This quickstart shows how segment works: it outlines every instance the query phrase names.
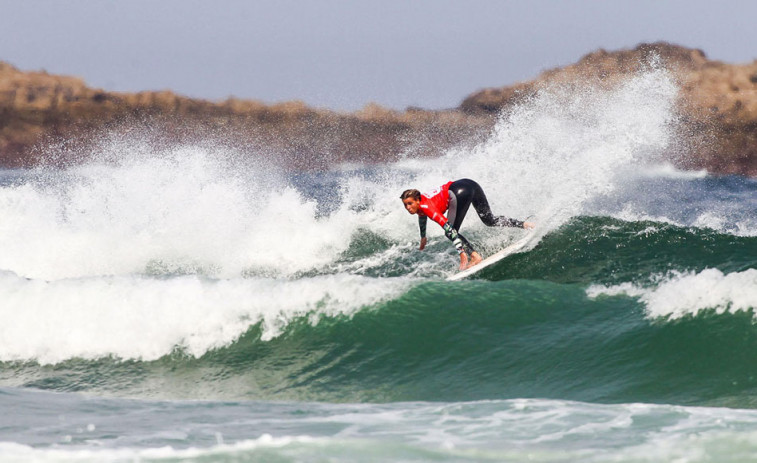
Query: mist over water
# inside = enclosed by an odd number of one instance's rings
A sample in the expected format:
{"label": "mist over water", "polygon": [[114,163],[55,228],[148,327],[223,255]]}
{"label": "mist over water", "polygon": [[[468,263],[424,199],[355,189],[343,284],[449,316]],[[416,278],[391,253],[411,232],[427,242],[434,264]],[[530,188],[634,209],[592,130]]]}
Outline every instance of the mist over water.
{"label": "mist over water", "polygon": [[[571,87],[546,89],[502,115],[486,141],[471,149],[454,149],[433,160],[406,155],[392,165],[334,166],[329,172],[285,172],[265,158],[249,160],[231,148],[211,145],[154,147],[135,136],[105,138],[86,163],[62,169],[0,171],[0,389],[0,400],[23,409],[26,401],[55,403],[54,397],[14,392],[26,388],[107,396],[105,407],[132,411],[154,401],[178,414],[188,398],[206,400],[187,409],[216,417],[240,411],[225,401],[259,401],[272,425],[274,437],[236,433],[230,448],[216,433],[205,437],[202,424],[188,424],[183,439],[149,438],[122,430],[138,450],[160,445],[211,448],[230,460],[241,455],[266,461],[267,452],[296,461],[323,442],[346,461],[390,435],[371,413],[407,428],[389,441],[403,445],[396,460],[456,458],[467,461],[521,461],[528,452],[504,453],[488,433],[503,426],[523,437],[509,443],[517,449],[539,449],[545,461],[563,461],[560,451],[579,459],[589,456],[566,436],[586,436],[581,430],[615,423],[614,445],[594,440],[588,447],[624,462],[640,447],[663,459],[680,453],[648,451],[661,441],[682,442],[675,425],[692,432],[715,433],[695,406],[721,406],[750,409],[757,403],[757,332],[753,314],[757,298],[757,201],[755,180],[679,171],[661,161],[677,150],[675,105],[677,89],[667,72],[653,67],[610,90]],[[407,187],[427,191],[461,177],[481,183],[495,213],[537,223],[528,248],[479,273],[475,280],[445,282],[456,271],[458,257],[438,226],[429,224],[429,246],[420,253],[417,217],[408,215],[397,197]],[[470,212],[461,231],[487,255],[524,235],[523,230],[487,228]],[[54,460],[61,456],[28,449],[73,436],[62,429],[36,441],[27,435],[0,453]],[[743,416],[717,411],[723,423],[739,423],[739,434],[707,434],[700,446],[746,438],[757,429],[751,409]],[[133,449],[107,454],[108,459],[162,459],[160,455]],[[157,411],[150,423],[160,433],[172,427]],[[167,451],[167,456],[202,460],[207,454]],[[488,449],[493,458],[472,456],[465,448]],[[460,431],[455,419],[470,423],[482,432]],[[80,433],[107,442],[92,425]],[[95,422],[83,406],[72,414]],[[640,412],[630,403],[660,404]],[[444,437],[420,432],[442,426]],[[369,443],[364,447],[350,439],[355,435]],[[63,452],[64,458],[90,458]]]}

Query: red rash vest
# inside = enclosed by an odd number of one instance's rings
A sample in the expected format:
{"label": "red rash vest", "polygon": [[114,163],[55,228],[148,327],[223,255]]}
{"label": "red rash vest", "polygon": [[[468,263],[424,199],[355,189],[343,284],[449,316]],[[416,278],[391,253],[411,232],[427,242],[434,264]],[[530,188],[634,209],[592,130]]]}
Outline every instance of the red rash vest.
{"label": "red rash vest", "polygon": [[454,182],[450,181],[440,187],[428,193],[421,194],[420,207],[419,214],[430,218],[442,227],[447,223],[447,219],[444,214],[447,210],[449,205],[449,187]]}

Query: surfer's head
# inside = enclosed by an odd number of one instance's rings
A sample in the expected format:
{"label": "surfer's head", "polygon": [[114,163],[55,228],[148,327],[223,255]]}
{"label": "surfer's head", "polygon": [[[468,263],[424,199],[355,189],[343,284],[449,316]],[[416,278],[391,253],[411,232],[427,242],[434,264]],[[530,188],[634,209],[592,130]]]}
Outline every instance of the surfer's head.
{"label": "surfer's head", "polygon": [[406,210],[411,214],[416,214],[420,208],[420,204],[421,194],[419,190],[415,189],[408,189],[403,192],[400,197]]}

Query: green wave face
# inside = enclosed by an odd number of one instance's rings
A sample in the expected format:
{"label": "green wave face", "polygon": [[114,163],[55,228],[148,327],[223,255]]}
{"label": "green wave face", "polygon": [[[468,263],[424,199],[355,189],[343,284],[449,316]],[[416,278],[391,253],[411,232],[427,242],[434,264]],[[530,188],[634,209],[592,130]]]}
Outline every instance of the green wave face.
{"label": "green wave face", "polygon": [[546,236],[539,246],[530,252],[513,256],[503,263],[481,273],[481,278],[492,280],[515,279],[540,279],[563,283],[589,284],[593,283],[608,284],[627,282],[644,282],[671,271],[700,271],[706,268],[716,268],[728,273],[757,267],[757,239],[724,234],[709,229],[689,228],[654,222],[626,222],[605,217],[581,217],[571,221],[556,232]]}
{"label": "green wave face", "polygon": [[643,296],[623,293],[589,296],[588,286],[630,283],[651,291],[672,272],[696,272],[715,268],[727,275],[757,268],[757,239],[647,222],[630,223],[606,218],[585,217],[577,219],[546,237],[534,250],[508,258],[480,275],[480,279],[460,282],[420,281],[397,298],[364,308],[350,316],[300,317],[289,323],[280,336],[263,341],[261,324],[252,325],[244,337],[195,359],[180,351],[152,362],[103,359],[96,361],[72,360],[52,366],[4,363],[0,372],[2,383],[65,391],[84,391],[142,397],[168,397],[365,402],[417,401],[456,401],[537,397],[611,403],[646,402],[752,407],[757,389],[757,332],[751,307],[705,307],[699,312],[677,316],[651,316]]}

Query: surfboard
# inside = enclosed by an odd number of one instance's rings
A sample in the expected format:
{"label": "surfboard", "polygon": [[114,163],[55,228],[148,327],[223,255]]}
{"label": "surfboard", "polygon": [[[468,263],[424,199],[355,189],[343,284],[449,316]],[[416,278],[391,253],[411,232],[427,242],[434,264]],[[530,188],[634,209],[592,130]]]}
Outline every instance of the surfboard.
{"label": "surfboard", "polygon": [[503,249],[488,257],[478,264],[474,266],[450,276],[445,280],[454,281],[465,279],[486,268],[498,262],[508,256],[523,250],[532,238],[534,232],[529,232],[523,237],[507,246]]}

